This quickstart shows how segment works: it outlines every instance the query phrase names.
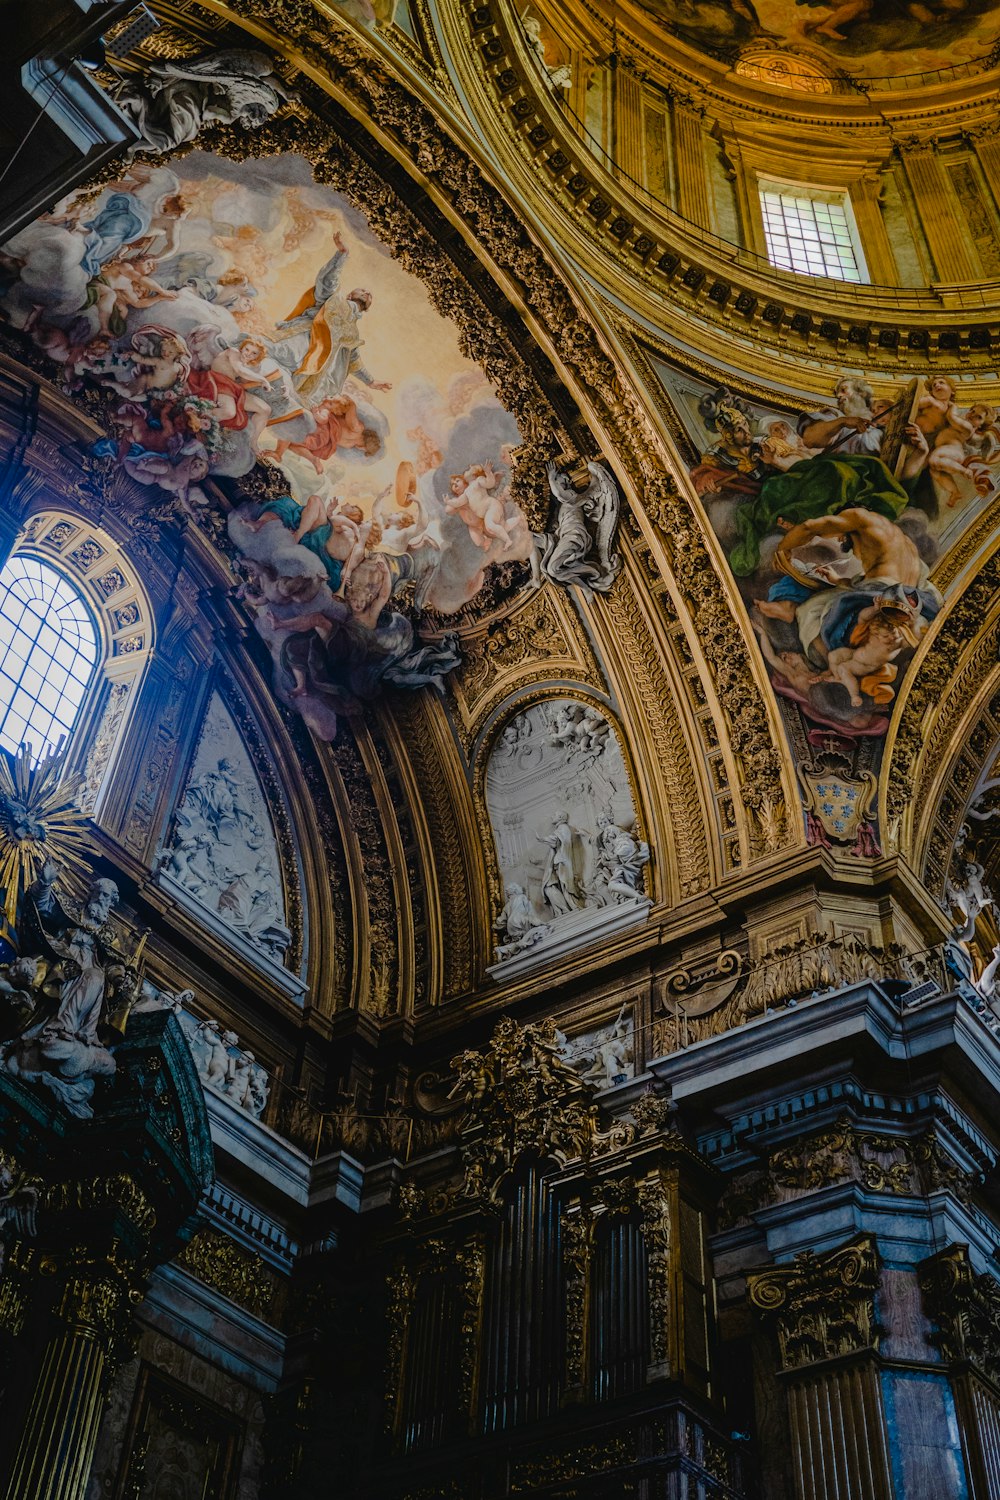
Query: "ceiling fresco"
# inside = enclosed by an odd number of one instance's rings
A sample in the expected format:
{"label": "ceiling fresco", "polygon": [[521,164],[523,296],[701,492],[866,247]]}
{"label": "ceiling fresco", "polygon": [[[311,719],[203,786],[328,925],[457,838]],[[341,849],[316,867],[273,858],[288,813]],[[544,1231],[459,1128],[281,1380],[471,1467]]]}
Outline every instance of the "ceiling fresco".
{"label": "ceiling fresco", "polygon": [[848,72],[874,78],[913,74],[976,61],[988,55],[1000,36],[1000,5],[994,0],[645,0],[645,7],[683,41],[714,56],[728,55],[752,42],[777,42],[789,45],[812,44],[821,49],[827,59]]}
{"label": "ceiling fresco", "polygon": [[813,842],[846,844],[858,855],[879,853],[870,800],[885,738],[911,660],[944,603],[939,580],[944,560],[1000,493],[1000,391],[987,400],[963,394],[958,383],[942,376],[911,382],[880,398],[862,375],[844,375],[831,392],[793,402],[776,394],[772,400],[741,394],[734,382],[704,380],[661,362],[657,366],[691,444],[689,473],[740,587],[796,752]]}
{"label": "ceiling fresco", "polygon": [[419,639],[412,622],[424,611],[453,615],[477,595],[492,564],[528,561],[535,547],[526,520],[509,495],[510,458],[520,433],[484,376],[460,351],[457,331],[435,311],[422,284],[397,264],[357,211],[332,190],[314,184],[305,161],[289,156],[241,164],[195,153],[173,167],[135,162],[101,192],[69,199],[6,244],[0,259],[2,313],[60,366],[62,383],[71,393],[91,384],[113,395],[110,436],[95,448],[160,498],[197,517],[219,503],[211,480],[240,480],[261,460],[278,468],[288,492],[271,501],[237,504],[227,522],[246,605],[273,658],[275,690],[324,739],[335,735],[337,715],[372,695],[383,681],[410,688],[435,683],[460,660],[453,635]]}

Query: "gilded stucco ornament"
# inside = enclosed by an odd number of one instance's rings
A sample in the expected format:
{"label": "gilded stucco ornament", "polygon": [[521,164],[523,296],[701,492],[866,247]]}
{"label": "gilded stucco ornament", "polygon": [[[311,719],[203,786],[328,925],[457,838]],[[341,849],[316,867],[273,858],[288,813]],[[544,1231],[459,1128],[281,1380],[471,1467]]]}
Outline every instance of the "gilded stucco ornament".
{"label": "gilded stucco ornament", "polygon": [[[31,1240],[37,1235],[37,1216],[40,1182],[27,1176],[9,1153],[0,1150],[0,1273],[2,1273],[6,1256],[6,1242],[14,1240]],[[0,1310],[0,1327],[5,1322]]]}
{"label": "gilded stucco ornament", "polygon": [[466,1111],[462,1139],[466,1195],[476,1197],[489,1194],[524,1152],[534,1150],[566,1161],[589,1153],[598,1133],[592,1101],[593,1090],[560,1055],[559,1033],[552,1021],[522,1026],[506,1018],[495,1027],[490,1047],[484,1052],[468,1049],[451,1061],[457,1076],[449,1097],[462,1101]]}

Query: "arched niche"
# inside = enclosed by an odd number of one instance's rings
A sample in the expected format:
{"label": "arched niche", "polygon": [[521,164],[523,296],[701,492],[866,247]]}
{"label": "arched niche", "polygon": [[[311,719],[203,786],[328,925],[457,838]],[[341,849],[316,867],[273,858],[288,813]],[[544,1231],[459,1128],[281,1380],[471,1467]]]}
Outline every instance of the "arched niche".
{"label": "arched niche", "polygon": [[499,724],[488,751],[483,787],[504,904],[494,922],[497,962],[488,970],[496,979],[510,977],[645,921],[651,903],[645,892],[649,849],[641,834],[635,801],[618,730],[605,708],[590,698],[565,694],[518,706]]}
{"label": "arched niche", "polygon": [[195,746],[158,855],[156,879],[162,890],[175,900],[206,933],[230,948],[291,998],[301,999],[306,985],[295,970],[302,944],[300,877],[297,856],[276,776],[256,726],[246,706],[220,672],[208,693]]}
{"label": "arched niche", "polygon": [[97,627],[100,645],[99,661],[66,750],[68,768],[83,775],[80,805],[97,823],[125,741],[125,732],[155,641],[154,617],[148,594],[125,549],[106,530],[69,511],[54,507],[37,510],[25,523],[10,556],[34,556],[52,565],[75,586],[87,605]]}

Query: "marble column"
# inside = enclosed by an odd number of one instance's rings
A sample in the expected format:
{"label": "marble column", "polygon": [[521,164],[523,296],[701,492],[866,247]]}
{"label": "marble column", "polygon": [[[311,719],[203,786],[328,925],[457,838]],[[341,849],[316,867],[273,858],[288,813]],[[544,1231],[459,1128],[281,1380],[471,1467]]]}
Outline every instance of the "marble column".
{"label": "marble column", "polygon": [[786,1388],[796,1500],[837,1500],[848,1494],[855,1500],[892,1500],[893,1491],[886,1424],[875,1352],[877,1337],[874,1300],[880,1283],[880,1269],[874,1239],[865,1236],[820,1257],[806,1252],[791,1264],[747,1275],[749,1303],[777,1337],[782,1381]]}
{"label": "marble column", "polygon": [[127,1276],[109,1260],[75,1266],[66,1273],[56,1302],[50,1333],[3,1499],[9,1500],[84,1500],[104,1406],[106,1385],[129,1320],[132,1288]]}
{"label": "marble column", "polygon": [[899,276],[891,243],[884,221],[880,200],[882,182],[879,172],[865,173],[850,185],[850,198],[871,282],[877,285],[899,286]]}
{"label": "marble column", "polygon": [[612,156],[619,170],[635,183],[646,186],[641,83],[629,68],[619,63],[614,75],[614,141]]}

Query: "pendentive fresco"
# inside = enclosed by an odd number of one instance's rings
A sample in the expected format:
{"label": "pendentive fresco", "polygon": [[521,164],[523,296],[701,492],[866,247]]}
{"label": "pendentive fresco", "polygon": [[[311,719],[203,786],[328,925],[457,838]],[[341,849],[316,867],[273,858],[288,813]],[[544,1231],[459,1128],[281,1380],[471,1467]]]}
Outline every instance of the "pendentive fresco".
{"label": "pendentive fresco", "polygon": [[957,380],[942,376],[910,381],[878,397],[865,376],[846,373],[830,390],[765,400],[743,394],[736,380],[710,382],[661,363],[658,367],[690,441],[690,476],[740,587],[798,758],[811,841],[846,845],[858,856],[880,852],[872,805],[883,744],[914,652],[945,602],[935,577],[940,564],[995,498],[1000,482],[1000,426],[995,403],[964,394]]}

